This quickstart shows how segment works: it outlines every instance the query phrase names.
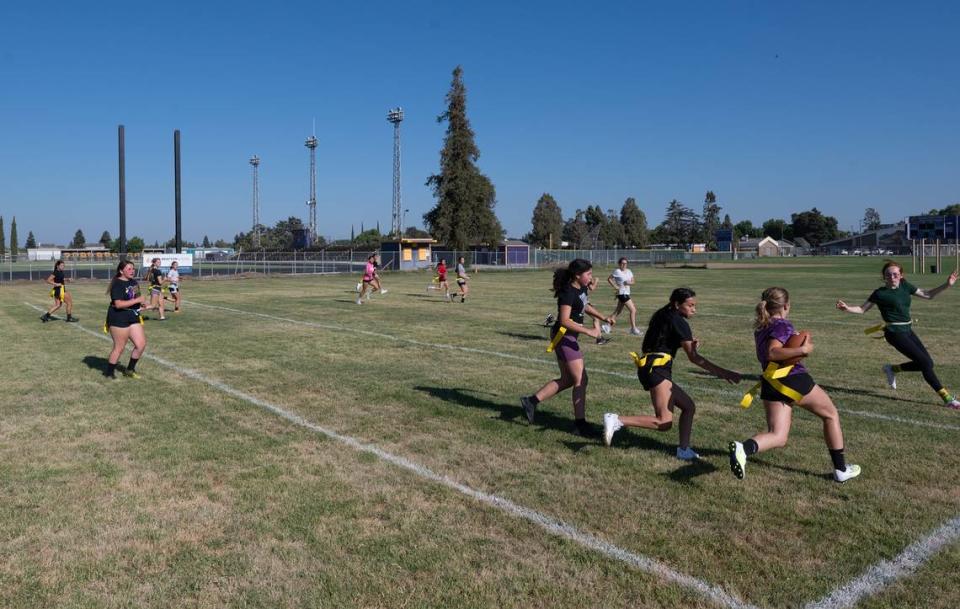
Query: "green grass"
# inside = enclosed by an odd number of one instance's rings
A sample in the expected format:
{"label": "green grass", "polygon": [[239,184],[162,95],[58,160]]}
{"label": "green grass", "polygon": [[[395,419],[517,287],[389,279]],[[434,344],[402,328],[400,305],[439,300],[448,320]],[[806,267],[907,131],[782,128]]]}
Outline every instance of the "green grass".
{"label": "green grass", "polygon": [[[791,290],[794,324],[812,332],[816,348],[808,367],[840,407],[849,460],[864,467],[863,476],[842,486],[829,481],[830,464],[816,417],[797,411],[788,447],[751,459],[745,481],[734,480],[726,463],[725,444],[764,428],[762,405],[743,411],[736,405],[748,382],[732,388],[680,359],[674,377],[698,402],[693,444],[704,458],[690,465],[672,457],[677,432],[620,431],[612,448],[571,435],[572,414],[567,393],[542,405],[536,425],[529,427],[516,401],[556,374],[539,321],[554,308],[547,272],[481,273],[473,278],[469,303],[443,303],[424,274],[388,274],[389,294],[357,307],[353,276],[186,281],[186,310],[163,324],[147,321],[148,352],[286,409],[318,425],[378,446],[459,482],[534,509],[764,607],[793,607],[817,600],[960,513],[960,458],[956,450],[960,415],[937,406],[938,399],[917,374],[899,376],[897,393],[886,388],[879,366],[900,357],[886,344],[861,333],[879,317],[842,315],[832,307],[837,297],[859,305],[879,282],[879,259],[831,258],[703,269],[636,270],[641,323],[681,284],[698,291],[699,313],[691,322],[706,357],[747,374],[758,374],[751,336],[752,311],[762,288],[779,284]],[[7,355],[0,429],[0,607],[713,607],[703,596],[547,533],[539,527],[313,432],[147,359],[138,367],[144,378],[106,383],[100,374],[110,343],[62,323],[42,324],[25,302],[48,307],[47,290],[37,282],[0,285],[0,336]],[[588,418],[599,423],[603,412],[651,413],[650,401],[635,379],[628,354],[640,342],[625,335],[623,316],[612,343],[601,348],[583,342],[589,374]],[[960,550],[955,542],[909,577],[861,603],[863,607],[957,606],[960,589],[950,584],[960,566]],[[914,301],[913,315],[945,385],[960,390],[960,330],[955,325],[959,294],[951,289],[933,301]],[[106,310],[103,281],[71,284],[81,325],[97,330]],[[198,306],[195,302],[309,322],[313,327]],[[934,287],[946,276],[910,276],[920,287]],[[607,310],[614,299],[602,291],[593,300]],[[440,348],[427,344],[458,346],[490,353]],[[914,422],[867,417],[865,412]]]}

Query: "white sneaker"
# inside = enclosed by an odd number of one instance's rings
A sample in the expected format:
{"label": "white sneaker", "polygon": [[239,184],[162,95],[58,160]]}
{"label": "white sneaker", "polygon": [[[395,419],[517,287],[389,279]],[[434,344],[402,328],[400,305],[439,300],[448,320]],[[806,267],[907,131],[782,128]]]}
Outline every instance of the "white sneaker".
{"label": "white sneaker", "polygon": [[676,452],[676,457],[682,460],[689,461],[699,459],[699,454],[697,453],[690,447],[684,448],[678,446]]}
{"label": "white sneaker", "polygon": [[841,483],[856,477],[861,474],[861,469],[859,465],[848,464],[845,470],[834,470],[834,480]]}
{"label": "white sneaker", "polygon": [[362,305],[363,303],[362,299],[360,298],[359,297],[356,301],[357,306],[358,305]]}
{"label": "white sneaker", "polygon": [[629,332],[631,335],[638,336],[642,336],[644,335],[644,331],[643,331],[638,328],[631,328]]}
{"label": "white sneaker", "polygon": [[611,446],[613,435],[624,426],[619,419],[618,415],[614,413],[604,413],[604,441],[607,447]]}
{"label": "white sneaker", "polygon": [[943,404],[945,408],[956,410],[960,410],[960,400],[955,398]]}
{"label": "white sneaker", "polygon": [[729,455],[731,470],[738,479],[743,479],[745,475],[746,456],[744,448],[742,443],[734,441],[729,443]]}
{"label": "white sneaker", "polygon": [[386,289],[381,289],[380,291],[381,295],[386,295],[388,292],[388,290]]}
{"label": "white sneaker", "polygon": [[889,387],[895,390],[897,387],[895,374],[890,364],[886,364],[883,366],[883,370],[886,376]]}
{"label": "white sneaker", "polygon": [[362,288],[362,282],[358,282],[356,285],[356,290],[358,293],[361,292]]}

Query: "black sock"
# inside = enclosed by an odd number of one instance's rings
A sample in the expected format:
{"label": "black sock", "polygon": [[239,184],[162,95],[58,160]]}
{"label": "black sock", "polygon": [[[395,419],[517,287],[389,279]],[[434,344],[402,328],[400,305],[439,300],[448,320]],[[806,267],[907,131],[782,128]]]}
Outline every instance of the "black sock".
{"label": "black sock", "polygon": [[114,377],[115,375],[115,369],[117,365],[116,363],[109,363],[108,361],[108,366],[105,375],[109,377]]}
{"label": "black sock", "polygon": [[747,456],[749,456],[757,453],[759,449],[757,442],[752,438],[743,442],[744,451]]}
{"label": "black sock", "polygon": [[536,406],[540,403],[540,400],[536,397],[535,393],[534,395],[531,395],[528,399],[532,404]]}
{"label": "black sock", "polygon": [[829,449],[829,453],[835,470],[845,471],[846,469],[845,458],[844,453],[844,449]]}
{"label": "black sock", "polygon": [[127,368],[130,372],[134,372],[136,368],[136,365],[138,361],[138,358],[135,358],[131,356]]}
{"label": "black sock", "polygon": [[585,418],[576,418],[575,421],[575,426],[578,428],[582,428],[589,427],[589,425],[586,420]]}

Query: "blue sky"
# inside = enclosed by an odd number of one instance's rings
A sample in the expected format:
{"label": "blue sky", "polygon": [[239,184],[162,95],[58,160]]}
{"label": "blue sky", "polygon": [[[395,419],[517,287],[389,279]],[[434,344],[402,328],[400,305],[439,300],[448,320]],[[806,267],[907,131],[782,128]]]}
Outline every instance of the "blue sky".
{"label": "blue sky", "polygon": [[462,64],[468,91],[468,111],[481,153],[479,164],[498,189],[498,215],[512,237],[529,231],[532,207],[543,191],[555,195],[566,216],[590,204],[619,209],[626,197],[635,197],[654,226],[673,197],[699,210],[706,190],[716,191],[724,213],[756,223],[816,206],[846,229],[858,224],[866,207],[876,207],[885,221],[959,201],[960,65],[960,4],[952,2],[475,2],[411,2],[192,2],[4,3],[0,12],[0,212],[7,226],[15,215],[22,241],[31,230],[41,242],[68,242],[78,227],[93,241],[106,229],[117,236],[117,124],[126,126],[128,234],[163,241],[174,233],[172,158],[173,129],[182,130],[184,239],[228,238],[251,227],[251,154],[261,156],[262,220],[267,225],[292,215],[307,219],[308,153],[302,144],[317,119],[319,232],[328,237],[349,237],[351,224],[389,228],[391,209],[392,127],[384,118],[389,107],[403,106],[403,193],[408,225],[417,223],[434,202],[423,181],[436,170],[445,126],[437,123],[454,66]]}

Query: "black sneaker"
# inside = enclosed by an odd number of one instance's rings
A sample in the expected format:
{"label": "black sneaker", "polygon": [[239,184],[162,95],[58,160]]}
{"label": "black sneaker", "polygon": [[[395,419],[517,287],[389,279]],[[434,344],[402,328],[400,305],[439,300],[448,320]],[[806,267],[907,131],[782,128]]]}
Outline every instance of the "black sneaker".
{"label": "black sneaker", "polygon": [[50,318],[49,314],[46,313],[40,317],[41,321],[45,323],[50,320]]}
{"label": "black sneaker", "polygon": [[552,326],[555,323],[556,319],[553,313],[547,315],[543,323],[544,327],[548,327]]}
{"label": "black sneaker", "polygon": [[610,342],[612,338],[610,338],[602,336],[596,339],[596,344],[599,345],[604,345]]}
{"label": "black sneaker", "polygon": [[523,409],[530,424],[534,423],[535,416],[536,406],[530,399],[531,398],[525,396],[520,398],[520,402]]}
{"label": "black sneaker", "polygon": [[65,321],[70,323],[74,323],[80,321],[76,318],[71,316],[68,316],[65,320]]}

